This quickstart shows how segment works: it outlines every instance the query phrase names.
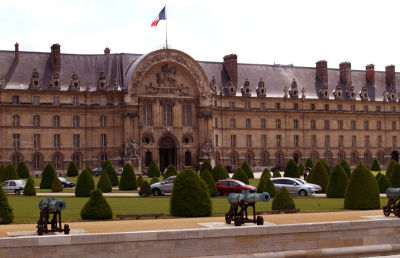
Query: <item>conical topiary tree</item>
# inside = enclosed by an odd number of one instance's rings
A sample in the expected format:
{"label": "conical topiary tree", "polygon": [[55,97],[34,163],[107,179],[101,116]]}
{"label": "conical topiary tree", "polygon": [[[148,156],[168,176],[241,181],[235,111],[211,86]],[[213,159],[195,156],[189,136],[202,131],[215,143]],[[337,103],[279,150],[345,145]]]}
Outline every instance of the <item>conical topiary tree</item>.
{"label": "conical topiary tree", "polygon": [[55,177],[53,181],[52,186],[51,188],[52,192],[62,192],[63,190],[63,186],[61,182],[58,178],[59,177]]}
{"label": "conical topiary tree", "polygon": [[370,171],[360,162],[357,166],[353,171],[348,184],[346,188],[344,199],[344,209],[356,209],[360,210],[367,209],[379,209],[380,206],[379,189],[378,185],[374,177]]}
{"label": "conical topiary tree", "polygon": [[137,183],[136,176],[133,168],[128,162],[124,167],[121,175],[119,187],[120,190],[134,190],[138,188]]}
{"label": "conical topiary tree", "polygon": [[75,196],[78,197],[86,197],[90,196],[91,190],[92,192],[95,188],[95,185],[93,177],[87,169],[84,169],[80,174],[77,180],[76,186],[75,189]]}
{"label": "conical topiary tree", "polygon": [[4,168],[2,175],[1,182],[3,182],[7,180],[10,180],[19,179],[17,172],[14,167],[14,166],[10,164]]}
{"label": "conical topiary tree", "polygon": [[19,178],[29,178],[30,174],[28,169],[25,163],[26,162],[20,162],[17,167],[17,171]]}
{"label": "conical topiary tree", "polygon": [[391,174],[392,170],[395,165],[398,164],[395,160],[392,159],[389,163],[386,170],[386,174],[385,174],[386,176],[389,180],[390,182]]}
{"label": "conical topiary tree", "polygon": [[247,176],[244,171],[241,167],[238,167],[235,171],[232,177],[232,179],[235,179],[240,181],[246,184],[249,184],[249,178],[248,180]]}
{"label": "conical topiary tree", "polygon": [[42,177],[40,185],[40,189],[51,189],[54,178],[58,177],[57,176],[54,168],[51,164],[47,164],[44,169],[42,173]]}
{"label": "conical topiary tree", "polygon": [[151,177],[160,177],[161,173],[160,174],[160,170],[157,164],[154,160],[152,160],[149,166],[148,172],[148,176]]}
{"label": "conical topiary tree", "polygon": [[262,193],[266,191],[266,189],[267,183],[265,178],[261,177],[258,184],[257,189],[256,193],[257,192],[258,193]]}
{"label": "conical topiary tree", "polygon": [[5,167],[1,165],[0,168],[0,182],[2,182],[2,176],[5,168],[3,168]]}
{"label": "conical topiary tree", "polygon": [[201,217],[210,216],[212,211],[212,206],[209,192],[207,189],[206,183],[191,169],[187,169],[180,172],[177,176],[175,180],[170,203],[170,211],[171,215],[178,217]]}
{"label": "conical topiary tree", "polygon": [[203,179],[207,186],[209,192],[211,196],[213,196],[217,195],[217,190],[216,185],[214,179],[211,174],[207,169],[204,169],[202,172],[200,177]]}
{"label": "conical topiary tree", "polygon": [[329,179],[326,192],[326,196],[329,198],[343,198],[345,193],[346,187],[348,182],[348,178],[346,173],[342,167],[338,164],[337,164],[332,171],[330,176]]}
{"label": "conical topiary tree", "polygon": [[349,179],[350,179],[351,175],[351,168],[348,162],[344,159],[342,159],[339,164],[340,164],[345,171]]}
{"label": "conical topiary tree", "polygon": [[[82,219],[91,220],[100,220],[111,219],[113,215],[111,207],[103,196],[101,190],[97,189],[93,191],[89,200],[84,206],[82,209],[80,214]],[[88,173],[90,173],[89,170]]]}
{"label": "conical topiary tree", "polygon": [[13,211],[10,205],[9,205],[7,196],[3,189],[2,185],[0,183],[0,218],[2,218],[2,222],[0,222],[0,223],[7,224],[11,223],[13,221],[14,217]]}
{"label": "conical topiary tree", "polygon": [[111,163],[108,163],[102,173],[103,175],[103,172],[106,172],[108,175],[112,186],[118,186],[119,184],[118,176],[117,175],[114,167]]}
{"label": "conical topiary tree", "polygon": [[266,178],[264,179],[271,178],[271,174],[269,170],[267,169],[269,168],[265,168],[262,173],[260,177],[261,178]]}
{"label": "conical topiary tree", "polygon": [[252,170],[249,164],[245,161],[241,166],[241,167],[245,173],[248,179],[254,179],[254,175]]}
{"label": "conical topiary tree", "polygon": [[36,196],[36,192],[33,179],[30,176],[27,180],[27,182],[24,189],[23,194],[23,195],[28,196]]}
{"label": "conical topiary tree", "polygon": [[294,209],[295,207],[294,201],[286,187],[281,187],[283,188],[280,188],[276,195],[273,199],[272,206],[272,210],[281,210]]}
{"label": "conical topiary tree", "polygon": [[302,177],[304,174],[304,172],[306,169],[305,165],[303,163],[299,163],[298,168],[298,173],[299,177]]}
{"label": "conical topiary tree", "polygon": [[322,189],[322,192],[325,193],[328,182],[329,176],[327,172],[326,171],[325,167],[321,161],[322,160],[317,160],[310,172],[309,177],[307,177],[307,181],[314,184],[320,185]]}
{"label": "conical topiary tree", "polygon": [[287,177],[298,178],[299,176],[297,163],[294,160],[290,159],[287,163],[284,172],[284,177]]}
{"label": "conical topiary tree", "polygon": [[67,169],[67,176],[70,177],[74,177],[78,176],[79,172],[78,174],[78,169],[76,165],[72,160],[69,164],[68,168]]}
{"label": "conical topiary tree", "polygon": [[218,164],[212,169],[211,173],[213,177],[215,182],[216,182],[223,179],[229,178],[229,175],[226,169],[222,165]]}
{"label": "conical topiary tree", "polygon": [[144,197],[148,197],[152,194],[150,185],[147,181],[143,181],[143,182],[140,188],[139,192],[139,196]]}
{"label": "conical topiary tree", "polygon": [[171,165],[168,165],[166,172],[163,177],[164,180],[169,177],[177,175],[177,171],[174,165],[173,164],[169,164]]}
{"label": "conical topiary tree", "polygon": [[379,188],[379,192],[382,193],[386,193],[387,188],[391,187],[391,185],[389,181],[386,176],[385,176],[381,174],[377,179],[377,181]]}
{"label": "conical topiary tree", "polygon": [[111,161],[109,160],[105,160],[102,165],[102,171],[105,171],[107,166],[111,166],[110,165],[114,168],[114,167]]}
{"label": "conical topiary tree", "polygon": [[153,177],[150,182],[150,185],[152,185],[152,184],[160,182],[159,178],[157,177]]}
{"label": "conical topiary tree", "polygon": [[310,170],[313,166],[313,162],[311,158],[309,158],[307,159],[305,164],[306,168],[310,168]]}
{"label": "conical topiary tree", "polygon": [[379,162],[377,158],[374,158],[373,162],[371,166],[371,171],[381,171],[381,168]]}
{"label": "conical topiary tree", "polygon": [[324,165],[325,169],[328,174],[329,177],[331,171],[329,163],[325,160],[324,159],[320,159],[321,163]]}
{"label": "conical topiary tree", "polygon": [[93,178],[94,174],[92,168],[89,166],[85,168],[90,172],[90,173]]}
{"label": "conical topiary tree", "polygon": [[139,175],[137,179],[137,186],[140,188],[142,185],[144,181],[142,175]]}
{"label": "conical topiary tree", "polygon": [[274,170],[273,174],[273,178],[279,177],[283,177],[282,176],[279,170],[275,169],[277,170]]}
{"label": "conical topiary tree", "polygon": [[210,160],[204,160],[204,161],[201,166],[200,169],[200,176],[201,176],[203,171],[206,169],[210,172],[211,170],[212,172],[212,168]]}
{"label": "conical topiary tree", "polygon": [[389,181],[392,187],[397,188],[399,188],[400,186],[400,164],[395,164],[397,165],[394,165],[391,171],[390,175],[390,179]]}
{"label": "conical topiary tree", "polygon": [[[97,189],[100,189],[102,192],[107,193],[112,192],[112,187],[110,179],[108,175],[108,173],[101,173],[97,186]],[[107,167],[108,170],[111,167]]]}
{"label": "conical topiary tree", "polygon": [[274,185],[270,178],[269,178],[267,179],[266,180],[266,186],[264,190],[264,191],[269,193],[270,195],[270,197],[274,197],[276,194],[276,190]]}

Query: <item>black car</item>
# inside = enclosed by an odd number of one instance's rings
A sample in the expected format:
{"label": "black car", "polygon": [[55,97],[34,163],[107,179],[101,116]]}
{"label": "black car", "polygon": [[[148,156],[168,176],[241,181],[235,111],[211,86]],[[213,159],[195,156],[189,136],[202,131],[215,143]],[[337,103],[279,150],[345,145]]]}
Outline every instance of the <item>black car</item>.
{"label": "black car", "polygon": [[236,169],[236,166],[227,166],[225,167],[228,173],[234,173]]}
{"label": "black car", "polygon": [[95,168],[92,170],[95,177],[96,176],[100,176],[102,172],[102,168],[101,167],[99,168]]}
{"label": "black car", "polygon": [[75,185],[75,183],[67,180],[66,178],[62,177],[58,177],[58,178],[61,182],[64,188],[67,187],[74,187]]}

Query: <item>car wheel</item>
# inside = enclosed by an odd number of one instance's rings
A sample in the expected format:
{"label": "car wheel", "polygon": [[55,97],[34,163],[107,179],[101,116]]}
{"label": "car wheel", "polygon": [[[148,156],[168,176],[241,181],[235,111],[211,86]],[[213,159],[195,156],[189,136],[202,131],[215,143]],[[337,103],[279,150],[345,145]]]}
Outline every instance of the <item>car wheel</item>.
{"label": "car wheel", "polygon": [[20,195],[20,190],[15,190],[15,195]]}
{"label": "car wheel", "polygon": [[154,188],[156,189],[152,189],[154,190],[152,191],[154,196],[160,196],[161,195],[161,191],[157,188]]}
{"label": "car wheel", "polygon": [[307,192],[304,190],[300,190],[299,193],[300,196],[307,196]]}

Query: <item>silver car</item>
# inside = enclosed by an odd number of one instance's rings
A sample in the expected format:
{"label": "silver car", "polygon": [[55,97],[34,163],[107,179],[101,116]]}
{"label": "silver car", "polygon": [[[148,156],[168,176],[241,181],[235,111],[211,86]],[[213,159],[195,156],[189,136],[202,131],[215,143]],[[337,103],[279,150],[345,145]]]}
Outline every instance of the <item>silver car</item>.
{"label": "silver car", "polygon": [[19,195],[24,190],[26,183],[25,181],[21,180],[8,180],[4,182],[3,181],[2,186],[3,188],[6,193],[14,193],[17,195]]}
{"label": "silver car", "polygon": [[171,193],[173,188],[173,182],[176,177],[177,176],[172,176],[160,182],[152,184],[151,186],[152,192],[154,196],[160,195],[168,193]]}
{"label": "silver car", "polygon": [[322,192],[322,187],[316,184],[314,184],[307,182],[303,179],[299,178],[296,178],[297,181],[301,181],[299,182],[303,184],[308,184],[314,187],[314,191],[315,193],[319,193]]}
{"label": "silver car", "polygon": [[277,192],[281,187],[286,187],[290,194],[303,196],[312,195],[314,192],[315,187],[314,186],[307,183],[301,183],[303,182],[297,180],[296,178],[283,177],[281,178],[270,178],[273,183]]}

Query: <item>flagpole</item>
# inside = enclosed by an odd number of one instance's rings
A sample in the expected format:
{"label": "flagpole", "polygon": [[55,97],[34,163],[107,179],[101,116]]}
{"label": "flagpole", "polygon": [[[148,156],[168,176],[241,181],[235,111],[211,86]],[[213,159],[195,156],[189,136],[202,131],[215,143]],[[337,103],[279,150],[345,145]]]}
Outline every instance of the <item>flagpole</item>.
{"label": "flagpole", "polygon": [[165,14],[166,28],[166,49],[168,49],[167,33],[167,14],[166,3],[164,9],[165,7]]}

